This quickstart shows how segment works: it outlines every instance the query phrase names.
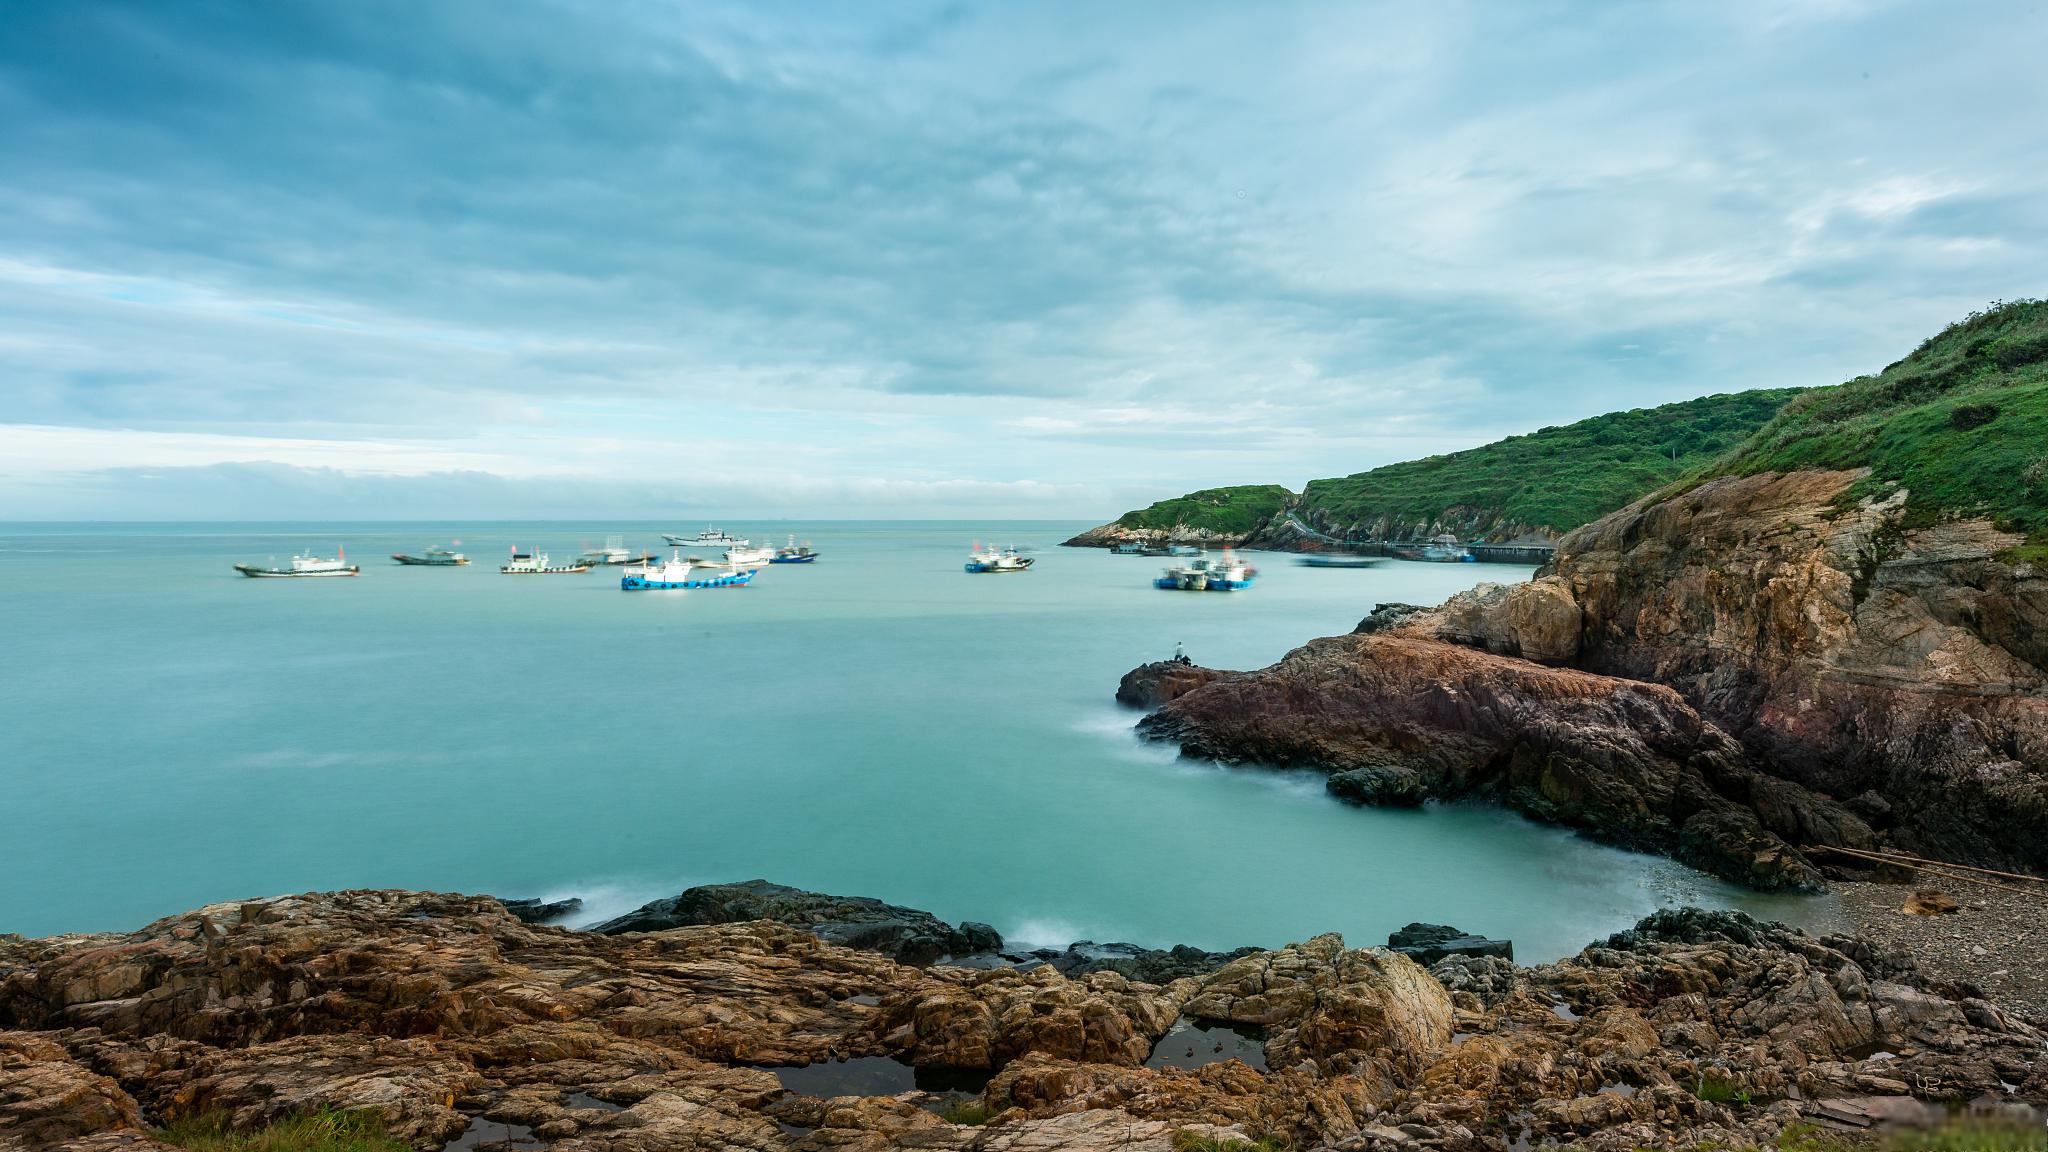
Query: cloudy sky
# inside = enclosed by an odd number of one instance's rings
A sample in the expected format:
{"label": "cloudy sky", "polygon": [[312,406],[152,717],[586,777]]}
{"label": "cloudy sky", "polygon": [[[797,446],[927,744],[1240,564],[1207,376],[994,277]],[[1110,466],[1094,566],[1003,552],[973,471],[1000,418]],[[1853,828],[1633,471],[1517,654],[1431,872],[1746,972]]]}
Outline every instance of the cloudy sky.
{"label": "cloudy sky", "polygon": [[1879,368],[1972,307],[2048,288],[2048,15],[2039,3],[1362,4],[796,4],[460,2],[7,3],[0,10],[0,518],[477,517],[656,515],[1103,517],[1195,486],[1338,475],[1611,410],[1752,387],[1828,383]]}

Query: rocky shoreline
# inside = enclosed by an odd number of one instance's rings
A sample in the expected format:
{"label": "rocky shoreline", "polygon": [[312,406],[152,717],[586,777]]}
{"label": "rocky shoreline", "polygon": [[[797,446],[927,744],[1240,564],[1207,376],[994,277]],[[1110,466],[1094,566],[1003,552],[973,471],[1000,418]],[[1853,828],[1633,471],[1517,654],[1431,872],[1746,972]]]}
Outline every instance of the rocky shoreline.
{"label": "rocky shoreline", "polygon": [[[1732,913],[1664,911],[1559,963],[1520,968],[1498,955],[1445,954],[1426,967],[1396,950],[1348,947],[1336,936],[1226,954],[1140,949],[1185,962],[1134,980],[1110,963],[1082,973],[1046,960],[998,967],[916,966],[764,918],[604,934],[528,924],[491,897],[369,890],[215,904],[126,934],[0,940],[0,1147],[161,1149],[150,1129],[175,1118],[220,1113],[242,1128],[317,1109],[366,1109],[419,1150],[513,1133],[554,1149],[945,1149],[1022,1152],[1116,1148],[1172,1152],[1194,1140],[1276,1140],[1296,1149],[1506,1149],[1556,1141],[1601,1151],[1718,1141],[1731,1148],[1766,1144],[1792,1123],[1851,1129],[1965,1105],[2039,1123],[2031,1106],[2048,1105],[2043,1023],[1919,972],[1910,960],[1859,937],[1815,937]],[[700,889],[663,903],[714,915],[766,897],[791,918],[846,907],[898,922],[916,911],[755,883]],[[1202,1064],[1190,1023],[1255,1038]],[[1157,1062],[1166,1036],[1186,1068]]]}

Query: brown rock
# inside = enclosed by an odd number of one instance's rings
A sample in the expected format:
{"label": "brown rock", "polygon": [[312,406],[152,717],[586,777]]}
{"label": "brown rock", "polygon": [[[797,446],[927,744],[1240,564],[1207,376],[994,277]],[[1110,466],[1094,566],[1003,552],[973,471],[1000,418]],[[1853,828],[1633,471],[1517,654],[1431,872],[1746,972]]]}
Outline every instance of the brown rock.
{"label": "brown rock", "polygon": [[1960,904],[1952,897],[1937,889],[1923,888],[1911,893],[1904,902],[1902,909],[1906,914],[1922,916],[1952,914],[1960,911]]}

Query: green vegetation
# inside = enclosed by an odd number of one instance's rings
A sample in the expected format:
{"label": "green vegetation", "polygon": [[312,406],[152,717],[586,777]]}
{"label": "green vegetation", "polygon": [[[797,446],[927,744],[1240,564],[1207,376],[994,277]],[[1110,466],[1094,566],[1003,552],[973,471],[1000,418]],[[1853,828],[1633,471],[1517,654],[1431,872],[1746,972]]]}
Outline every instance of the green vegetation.
{"label": "green vegetation", "polygon": [[1503,523],[1527,525],[1561,533],[1588,523],[1704,466],[1741,443],[1802,392],[1795,388],[1716,395],[1654,408],[1612,413],[1503,440],[1462,452],[1391,465],[1343,478],[1313,481],[1305,489],[1299,508],[1319,522],[1332,525],[1392,526],[1393,531],[1439,519],[1449,510],[1463,509]]}
{"label": "green vegetation", "polygon": [[1808,392],[1789,404],[1736,453],[1690,478],[1695,482],[1719,475],[1807,469],[1871,468],[1871,476],[1848,495],[1855,499],[1899,484],[1908,489],[1908,525],[1926,525],[1950,514],[1987,516],[2004,528],[2029,535],[2024,557],[2048,561],[2048,301],[1998,303],[1949,327],[1879,374]]}
{"label": "green vegetation", "polygon": [[1281,486],[1268,484],[1237,486],[1199,491],[1155,503],[1147,508],[1126,513],[1117,521],[1122,527],[1164,530],[1182,527],[1230,535],[1246,535],[1265,521],[1288,506],[1293,501],[1293,493]]}
{"label": "green vegetation", "polygon": [[373,1113],[354,1111],[325,1111],[276,1120],[261,1127],[243,1131],[230,1130],[228,1114],[216,1112],[173,1123],[157,1134],[161,1141],[192,1152],[413,1152],[408,1145],[388,1135],[381,1119]]}
{"label": "green vegetation", "polygon": [[985,1123],[996,1114],[996,1110],[974,1099],[967,1099],[954,1102],[940,1112],[940,1116],[949,1123],[967,1126],[979,1126]]}
{"label": "green vegetation", "polygon": [[1702,1072],[1694,1088],[1695,1095],[1702,1100],[1717,1103],[1731,1104],[1739,1109],[1748,1107],[1751,1102],[1750,1093],[1739,1085],[1716,1075]]}
{"label": "green vegetation", "polygon": [[1254,1139],[1220,1138],[1206,1136],[1187,1129],[1180,1129],[1172,1133],[1171,1144],[1174,1152],[1286,1152],[1287,1144],[1271,1137],[1262,1137]]}

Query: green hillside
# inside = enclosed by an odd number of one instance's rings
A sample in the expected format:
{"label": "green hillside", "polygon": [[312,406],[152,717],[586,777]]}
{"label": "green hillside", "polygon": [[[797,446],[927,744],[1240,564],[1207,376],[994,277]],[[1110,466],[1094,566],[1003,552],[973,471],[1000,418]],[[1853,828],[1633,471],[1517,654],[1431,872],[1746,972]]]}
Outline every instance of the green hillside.
{"label": "green hillside", "polygon": [[1385,466],[1351,476],[1308,483],[1299,505],[1302,515],[1321,525],[1412,525],[1441,519],[1448,510],[1469,509],[1501,522],[1563,532],[1589,522],[1708,464],[1750,436],[1802,390],[1782,389],[1723,394],[1652,408],[1617,412],[1509,438],[1466,451]]}
{"label": "green hillside", "polygon": [[1908,488],[1909,523],[1925,524],[1951,513],[1988,516],[2004,528],[2029,534],[2028,554],[2048,560],[2048,301],[2025,300],[1995,305],[1948,327],[1882,373],[1810,392],[1789,404],[1738,452],[1693,476],[1696,481],[1719,475],[1811,468],[1871,467],[1873,475],[1850,495],[1860,496],[1894,482]]}
{"label": "green hillside", "polygon": [[1235,486],[1199,491],[1157,502],[1146,508],[1125,513],[1116,523],[1126,528],[1165,530],[1181,527],[1231,535],[1245,535],[1288,506],[1295,495],[1283,486],[1267,484]]}

